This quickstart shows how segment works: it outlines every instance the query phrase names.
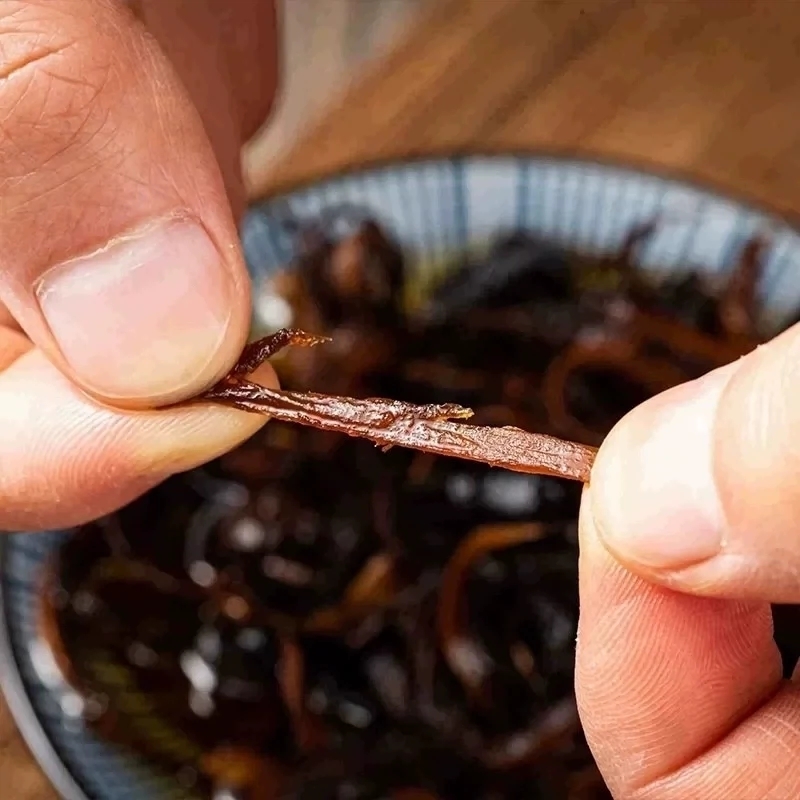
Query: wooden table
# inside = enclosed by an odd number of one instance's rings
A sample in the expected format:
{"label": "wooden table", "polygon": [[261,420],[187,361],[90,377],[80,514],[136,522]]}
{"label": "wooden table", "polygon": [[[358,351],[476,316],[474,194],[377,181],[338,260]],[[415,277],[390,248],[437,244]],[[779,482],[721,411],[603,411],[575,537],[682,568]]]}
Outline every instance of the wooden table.
{"label": "wooden table", "polygon": [[786,0],[444,0],[382,65],[352,90],[342,105],[305,136],[277,170],[254,179],[253,193],[271,192],[345,166],[411,155],[471,151],[537,150],[586,154],[687,174],[784,212],[800,211],[800,56],[800,4]]}
{"label": "wooden table", "polygon": [[[351,91],[345,102],[302,140],[278,170],[252,179],[253,194],[269,192],[351,165],[403,156],[459,151],[540,150],[588,154],[685,173],[788,214],[800,210],[800,55],[800,4],[787,0],[443,0],[389,59]],[[17,800],[51,800],[54,796],[20,740],[4,706],[0,710],[0,773],[7,795]]]}

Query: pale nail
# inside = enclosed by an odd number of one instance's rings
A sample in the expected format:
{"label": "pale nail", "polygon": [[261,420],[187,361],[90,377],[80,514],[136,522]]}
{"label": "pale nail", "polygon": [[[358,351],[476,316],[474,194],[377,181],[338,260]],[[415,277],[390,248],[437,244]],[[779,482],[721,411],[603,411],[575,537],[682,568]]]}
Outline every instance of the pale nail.
{"label": "pale nail", "polygon": [[170,402],[187,397],[203,389],[224,370],[222,346],[231,321],[234,295],[233,278],[203,226],[188,217],[174,217],[146,226],[116,240],[96,252],[50,269],[40,280],[35,290],[44,316],[65,360],[87,389],[110,400]]}
{"label": "pale nail", "polygon": [[714,424],[717,404],[731,373],[728,367],[700,379],[675,388],[643,405],[622,422],[602,447],[592,474],[592,511],[600,537],[609,549],[622,560],[657,569],[677,569],[712,558],[723,546],[724,523],[712,468]]}

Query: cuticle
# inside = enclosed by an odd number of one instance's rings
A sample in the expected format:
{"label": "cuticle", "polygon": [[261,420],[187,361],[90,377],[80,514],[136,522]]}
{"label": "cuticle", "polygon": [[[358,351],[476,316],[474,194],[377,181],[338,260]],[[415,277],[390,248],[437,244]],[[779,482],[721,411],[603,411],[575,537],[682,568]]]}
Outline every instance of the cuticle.
{"label": "cuticle", "polygon": [[219,246],[209,234],[207,228],[197,216],[185,209],[180,209],[158,217],[150,217],[143,223],[137,226],[130,227],[124,232],[110,238],[102,244],[83,253],[63,260],[46,268],[33,283],[31,288],[35,297],[39,300],[47,293],[48,289],[46,285],[52,276],[68,269],[73,265],[91,259],[108,251],[120,244],[142,238],[149,231],[170,226],[177,223],[193,223],[200,226],[219,252]]}

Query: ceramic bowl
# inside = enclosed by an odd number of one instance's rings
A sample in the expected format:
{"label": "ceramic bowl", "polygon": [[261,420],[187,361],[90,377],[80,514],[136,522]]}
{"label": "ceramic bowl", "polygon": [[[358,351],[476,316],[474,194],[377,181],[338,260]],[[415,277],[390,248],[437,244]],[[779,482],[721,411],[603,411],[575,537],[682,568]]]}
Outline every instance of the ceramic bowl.
{"label": "ceramic bowl", "polygon": [[[696,265],[715,273],[728,267],[741,245],[755,230],[768,230],[774,243],[761,287],[762,305],[769,322],[779,327],[800,305],[800,237],[788,222],[706,190],[672,179],[609,165],[550,157],[495,156],[434,159],[390,164],[340,175],[255,204],[244,219],[242,234],[247,261],[254,280],[254,318],[257,326],[274,313],[258,290],[264,278],[291,260],[293,243],[281,223],[287,212],[296,217],[311,217],[325,207],[348,203],[367,210],[390,230],[409,253],[422,278],[449,253],[483,243],[500,229],[525,228],[564,244],[597,253],[613,251],[630,227],[659,215],[663,221],[656,234],[638,253],[645,269],[670,271]],[[147,765],[97,740],[79,721],[77,698],[59,686],[48,652],[36,639],[37,589],[43,562],[69,531],[34,534],[17,533],[2,537],[0,568],[0,680],[13,713],[29,745],[58,791],[68,800],[163,800],[192,796],[173,783],[159,778]]]}

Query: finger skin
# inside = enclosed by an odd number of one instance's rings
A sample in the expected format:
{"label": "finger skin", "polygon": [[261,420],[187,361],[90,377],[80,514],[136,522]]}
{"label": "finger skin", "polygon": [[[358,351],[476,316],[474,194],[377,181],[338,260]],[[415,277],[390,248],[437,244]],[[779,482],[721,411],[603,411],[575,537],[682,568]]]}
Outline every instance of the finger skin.
{"label": "finger skin", "polygon": [[[0,299],[36,345],[88,391],[95,390],[71,366],[44,315],[36,286],[57,266],[90,254],[151,222],[178,216],[193,220],[209,238],[228,291],[229,322],[216,352],[201,353],[196,377],[178,388],[160,390],[152,396],[127,398],[99,389],[96,393],[125,405],[148,406],[169,403],[193,394],[218,379],[231,367],[247,336],[250,316],[249,283],[222,175],[204,125],[183,84],[156,40],[119,0],[0,0],[0,107],[4,116],[0,132],[0,251]],[[145,357],[147,341],[136,344],[134,353],[120,352],[120,358]],[[175,314],[189,317],[186,306],[175,302]],[[141,303],[137,311],[146,321],[148,303]],[[88,328],[93,321],[88,314],[79,324]],[[231,132],[228,150],[239,143]],[[95,341],[104,341],[100,330]],[[166,340],[172,336],[164,326]]]}
{"label": "finger skin", "polygon": [[[241,171],[240,147],[263,125],[273,106],[278,84],[278,51],[276,10],[274,0],[129,0],[128,7],[156,40],[183,82],[203,121],[220,166],[234,216],[237,220],[245,209],[246,200]],[[20,328],[10,313],[0,302],[0,326]],[[232,106],[230,117],[220,113],[220,108]]]}
{"label": "finger skin", "polygon": [[[257,431],[266,418],[214,406],[170,408],[162,412],[118,410],[78,389],[30,300],[29,283],[52,262],[99,243],[130,222],[177,206],[184,210],[195,204],[204,224],[227,254],[232,277],[239,282],[238,334],[234,329],[226,345],[235,360],[249,322],[249,289],[226,192],[240,186],[238,149],[260,113],[266,113],[275,94],[274,5],[268,0],[196,0],[189,11],[182,0],[143,0],[134,15],[119,0],[0,0],[0,66],[7,78],[0,84],[0,102],[7,113],[0,134],[0,157],[17,147],[15,159],[1,158],[0,241],[5,245],[0,270],[0,293],[41,347],[32,346],[0,301],[0,530],[36,530],[75,525],[109,512],[130,501],[166,477],[212,459]],[[262,79],[236,83],[236,101],[232,101],[234,74],[224,64],[259,57],[264,68]],[[267,366],[256,376],[268,385],[276,385],[275,373]],[[213,150],[224,163],[227,179],[222,181]],[[109,367],[129,353],[111,352]],[[182,366],[179,360],[167,365],[178,374]],[[225,47],[235,38],[236,56]],[[85,326],[88,319],[76,318],[75,326]]]}
{"label": "finger skin", "polygon": [[[20,334],[0,332],[0,354],[16,352],[15,360],[0,375],[0,530],[42,530],[72,526],[97,518],[122,506],[173,474],[186,470],[213,459],[255,434],[267,418],[210,404],[149,411],[124,411],[101,405],[80,390],[35,349],[26,349]],[[277,381],[271,368],[267,365],[256,374],[260,382],[275,388]]]}
{"label": "finger skin", "polygon": [[[697,595],[786,603],[800,602],[800,411],[800,329],[797,325],[734,364],[657,397],[632,412],[614,429],[600,450],[593,473],[592,509],[600,537],[617,559],[647,580]],[[682,564],[673,557],[679,548],[697,546],[701,532],[714,535],[710,546],[699,557]],[[648,558],[642,558],[642,541],[646,541]]]}
{"label": "finger skin", "polygon": [[278,42],[275,0],[139,0],[139,19],[156,39],[186,88],[203,121],[224,177],[227,193],[237,219],[245,209],[246,197],[241,172],[240,148],[266,121],[273,106],[278,84]]}
{"label": "finger skin", "polygon": [[795,797],[800,780],[800,761],[785,749],[800,742],[796,688],[782,690],[781,658],[773,641],[770,606],[766,603],[730,601],[686,595],[644,581],[615,561],[598,538],[590,511],[590,497],[584,497],[580,525],[580,587],[581,615],[577,643],[576,689],[581,717],[588,741],[616,800],[732,800],[756,800]]}
{"label": "finger skin", "polygon": [[9,328],[16,330],[20,330],[19,327],[14,319],[5,307],[0,304],[0,327]]}
{"label": "finger skin", "polygon": [[4,328],[0,323],[0,373],[11,365],[19,358],[30,350],[32,346],[29,340],[20,331],[10,328]]}

